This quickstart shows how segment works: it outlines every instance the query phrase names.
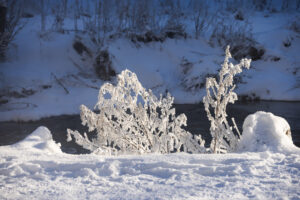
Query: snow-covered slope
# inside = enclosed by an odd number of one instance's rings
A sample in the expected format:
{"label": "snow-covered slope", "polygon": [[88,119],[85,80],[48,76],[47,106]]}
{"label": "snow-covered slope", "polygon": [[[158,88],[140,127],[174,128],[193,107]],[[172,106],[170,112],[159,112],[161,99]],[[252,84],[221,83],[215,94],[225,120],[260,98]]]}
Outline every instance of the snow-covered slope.
{"label": "snow-covered slope", "polygon": [[[15,43],[18,47],[10,49],[8,61],[1,64],[0,71],[0,88],[1,100],[8,101],[8,103],[0,104],[0,115],[1,121],[6,120],[35,120],[47,116],[66,114],[76,114],[80,105],[84,102],[88,105],[92,107],[96,98],[98,93],[98,88],[104,82],[92,76],[81,76],[80,72],[74,63],[80,59],[73,48],[74,34],[63,34],[49,31],[41,36],[38,18],[32,18],[16,37]],[[87,73],[91,71],[92,64],[86,68]]]}
{"label": "snow-covered slope", "polygon": [[247,152],[241,153],[217,155],[207,154],[189,154],[181,153],[165,155],[158,155],[154,154],[139,156],[130,156],[108,157],[93,155],[73,155],[62,153],[59,146],[51,138],[51,134],[46,127],[41,127],[22,141],[13,145],[0,147],[0,199],[7,199],[240,199],[299,199],[300,153],[297,147],[294,152],[278,151]]}
{"label": "snow-covered slope", "polygon": [[[40,17],[29,18],[27,24],[17,36],[8,53],[8,59],[5,63],[1,63],[0,72],[0,101],[0,120],[27,120],[54,115],[79,113],[79,104],[84,104],[92,108],[94,102],[97,97],[98,89],[103,83],[95,74],[93,67],[95,62],[96,52],[99,48],[89,38],[87,34],[80,34],[76,36],[71,30],[61,33],[50,30],[41,35],[40,31]],[[127,68],[136,73],[144,86],[153,90],[156,95],[163,94],[168,90],[175,99],[175,103],[196,103],[200,101],[205,93],[204,87],[206,77],[216,74],[223,60],[224,52],[220,47],[212,45],[207,38],[202,37],[197,40],[192,37],[172,39],[168,38],[163,42],[133,42],[123,37],[108,39],[100,49],[107,49],[110,54],[113,68],[118,73]],[[299,54],[300,42],[299,33],[291,28],[291,22],[295,21],[298,13],[292,13],[252,12],[248,20],[253,30],[253,38],[266,52],[260,60],[252,61],[250,70],[243,71],[236,90],[238,94],[257,98],[275,100],[300,100]],[[94,54],[90,57],[81,56],[73,49],[74,40],[80,41]],[[72,20],[66,19],[64,29],[69,30],[73,24]],[[53,17],[48,16],[49,23],[46,27],[51,27]],[[193,24],[187,24],[187,30],[192,30]]]}
{"label": "snow-covered slope", "polygon": [[297,20],[297,15],[293,13],[289,14],[285,13],[274,13],[270,14],[256,13],[250,18],[253,29],[253,38],[266,50],[262,60],[252,62],[252,70],[244,72],[247,77],[245,80],[248,84],[241,84],[238,90],[244,94],[249,94],[253,93],[262,99],[275,100],[300,100],[300,75],[299,71],[300,67],[300,58],[299,54],[300,48],[300,41],[299,32],[292,30],[291,25],[292,22]]}

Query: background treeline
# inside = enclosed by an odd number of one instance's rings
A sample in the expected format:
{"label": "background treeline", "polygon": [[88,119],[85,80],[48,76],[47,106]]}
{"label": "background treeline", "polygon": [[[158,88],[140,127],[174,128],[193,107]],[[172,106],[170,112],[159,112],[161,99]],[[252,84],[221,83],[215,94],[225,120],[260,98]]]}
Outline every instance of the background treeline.
{"label": "background treeline", "polygon": [[171,38],[178,37],[205,37],[215,44],[223,46],[238,41],[251,41],[251,25],[248,21],[248,17],[252,12],[261,11],[268,13],[300,11],[300,0],[229,0],[225,1],[219,0],[123,0],[14,0],[0,0],[0,53],[3,58],[3,53],[7,46],[24,24],[20,19],[25,18],[40,17],[41,32],[54,31],[58,31],[63,33],[73,31],[77,33],[81,32],[89,34],[94,41],[101,44],[107,39],[116,37],[125,36],[134,41],[140,41],[144,42],[155,41],[162,41],[167,37]]}

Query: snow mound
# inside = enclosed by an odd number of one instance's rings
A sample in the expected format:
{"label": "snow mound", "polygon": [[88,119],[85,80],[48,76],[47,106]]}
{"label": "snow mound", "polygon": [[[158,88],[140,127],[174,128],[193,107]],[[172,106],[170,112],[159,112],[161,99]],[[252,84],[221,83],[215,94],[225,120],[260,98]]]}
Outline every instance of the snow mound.
{"label": "snow mound", "polygon": [[60,146],[61,146],[60,143],[55,143],[52,138],[52,135],[49,129],[45,127],[41,126],[42,127],[39,127],[32,133],[23,140],[16,144],[14,145],[19,149],[31,149],[45,152],[50,153],[62,153]]}
{"label": "snow mound", "polygon": [[238,146],[238,150],[245,151],[251,151],[255,152],[260,151],[265,151],[269,150],[270,151],[280,152],[289,151],[287,152],[294,151],[300,151],[293,143],[291,136],[291,130],[288,122],[283,118],[267,112],[259,111],[254,114],[247,116],[244,122],[243,127],[243,133],[240,141]]}

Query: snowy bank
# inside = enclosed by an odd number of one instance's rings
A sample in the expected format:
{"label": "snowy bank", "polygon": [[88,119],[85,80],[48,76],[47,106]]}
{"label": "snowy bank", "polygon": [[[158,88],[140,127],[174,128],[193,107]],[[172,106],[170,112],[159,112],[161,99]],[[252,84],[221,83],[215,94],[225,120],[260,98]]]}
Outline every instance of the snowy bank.
{"label": "snowy bank", "polygon": [[[40,29],[40,16],[30,18],[25,27],[19,32],[14,41],[16,47],[10,50],[8,60],[1,63],[0,80],[0,121],[17,120],[36,120],[43,117],[65,114],[78,114],[78,108],[82,103],[92,108],[93,102],[97,95],[97,89],[105,82],[97,77],[93,66],[97,55],[98,46],[93,43],[88,35],[80,35],[80,40],[72,31],[63,33],[52,31],[41,34]],[[193,39],[193,37],[172,39],[168,38],[163,42],[134,42],[123,37],[119,37],[107,41],[103,49],[107,48],[113,69],[118,73],[127,68],[136,73],[145,88],[151,89],[157,96],[161,93],[170,92],[175,98],[175,103],[199,103],[205,94],[205,81],[206,77],[215,75],[223,58],[223,51],[221,47],[211,45],[208,38]],[[300,101],[299,66],[300,60],[299,53],[300,41],[299,34],[291,29],[288,24],[296,19],[297,13],[269,13],[267,16],[264,12],[252,13],[249,22],[253,28],[253,38],[265,49],[265,53],[261,59],[252,61],[251,70],[243,72],[237,79],[237,94],[247,98],[271,100]],[[79,41],[94,54],[90,57],[78,54],[74,48],[75,41]],[[191,29],[193,24],[188,23]],[[53,17],[49,16],[50,22]]]}
{"label": "snowy bank", "polygon": [[[228,154],[192,154],[180,153],[163,155],[151,154],[140,156],[100,156],[92,154],[82,155],[74,155],[62,153],[58,144],[54,142],[48,129],[44,127],[40,127],[30,135],[22,141],[14,145],[0,147],[0,199],[299,199],[300,156],[299,149],[295,147],[294,151],[271,152],[268,148],[261,152],[248,152]],[[277,135],[288,128],[287,123],[280,118],[268,113],[259,112],[248,117],[245,122],[245,135],[256,135],[255,130],[259,133],[265,129],[265,142],[272,138],[278,140],[276,145],[291,144],[291,140]],[[241,142],[254,141],[253,137],[242,138]],[[249,150],[253,150],[253,143],[249,143]],[[271,147],[275,147],[275,143],[270,143]],[[271,129],[276,131],[272,136]],[[272,119],[272,124],[267,120]],[[258,143],[255,147],[262,144]]]}

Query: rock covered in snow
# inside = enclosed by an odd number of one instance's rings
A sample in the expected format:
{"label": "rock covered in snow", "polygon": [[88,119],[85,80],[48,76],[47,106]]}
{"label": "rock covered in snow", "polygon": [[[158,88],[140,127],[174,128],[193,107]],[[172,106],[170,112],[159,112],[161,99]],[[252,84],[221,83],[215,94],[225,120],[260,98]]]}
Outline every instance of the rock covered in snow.
{"label": "rock covered in snow", "polygon": [[52,139],[52,135],[49,129],[45,127],[41,126],[40,126],[32,133],[23,140],[14,145],[20,149],[27,149],[25,150],[31,149],[38,150],[50,153],[62,153],[60,146],[61,146],[60,143],[54,143],[56,142]]}
{"label": "rock covered in snow", "polygon": [[243,151],[264,151],[268,150],[273,151],[292,151],[297,149],[292,140],[290,127],[288,123],[284,118],[280,117],[268,112],[259,111],[248,116],[247,116],[243,124],[243,133],[241,137],[240,141],[238,145],[238,150]]}

